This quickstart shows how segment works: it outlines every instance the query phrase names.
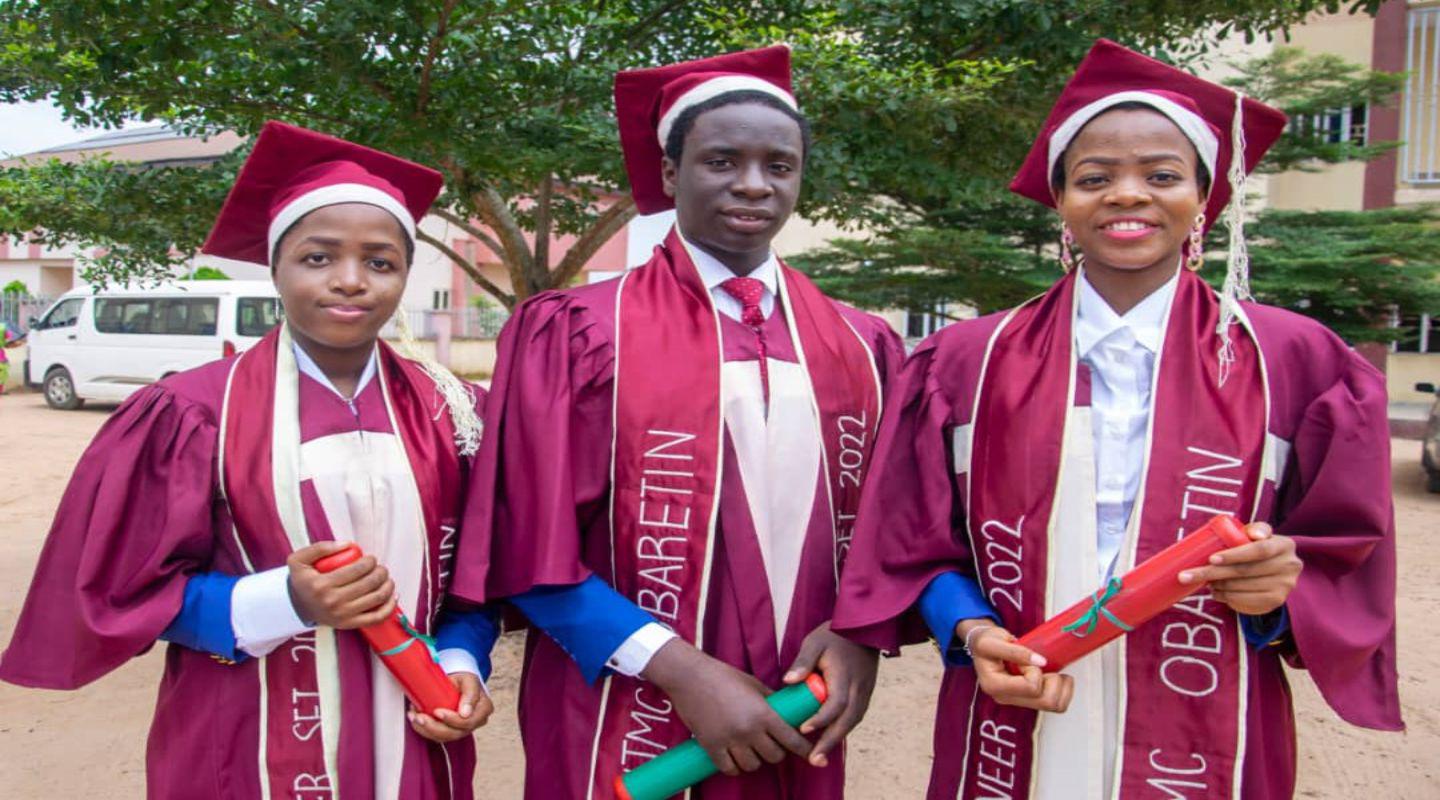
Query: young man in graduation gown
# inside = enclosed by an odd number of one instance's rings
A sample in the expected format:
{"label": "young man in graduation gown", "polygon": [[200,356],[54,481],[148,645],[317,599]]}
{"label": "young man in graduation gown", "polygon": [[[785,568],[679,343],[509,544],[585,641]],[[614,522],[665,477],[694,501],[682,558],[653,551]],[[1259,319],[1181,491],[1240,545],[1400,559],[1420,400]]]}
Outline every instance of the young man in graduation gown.
{"label": "young man in graduation gown", "polygon": [[[147,793],[154,798],[462,798],[471,796],[475,754],[470,734],[491,712],[481,684],[496,626],[482,610],[441,616],[470,459],[480,435],[474,393],[438,366],[403,359],[377,336],[401,299],[413,254],[415,227],[442,187],[439,173],[393,156],[274,121],[264,127],[203,249],[210,254],[269,265],[284,305],[285,321],[247,352],[169,377],[138,392],[115,412],[80,459],[58,511],[13,638],[0,663],[0,678],[23,685],[67,689],[91,682],[165,639],[169,642],[147,753]],[[387,617],[397,603],[421,634],[439,630],[462,706],[435,719],[408,711],[402,689],[354,629]],[[352,540],[368,554],[359,562],[322,576],[312,564]]]}
{"label": "young man in graduation gown", "polygon": [[[546,635],[530,637],[520,705],[530,799],[609,797],[614,778],[695,733],[723,772],[694,793],[707,798],[832,798],[843,792],[842,752],[832,749],[862,714],[873,684],[876,654],[830,633],[828,624],[888,374],[902,356],[898,339],[881,320],[833,302],[775,256],[769,244],[794,209],[807,156],[807,126],[790,91],[789,50],[777,47],[618,75],[615,99],[632,191],[642,214],[676,208],[677,224],[647,263],[616,280],[538,296],[523,305],[504,333],[486,412],[487,432],[465,521],[454,592],[475,600],[509,596]],[[832,697],[804,729],[819,736],[815,749],[764,705],[764,694],[819,669]]]}
{"label": "young man in graduation gown", "polygon": [[[1353,725],[1400,729],[1395,666],[1395,563],[1385,388],[1382,376],[1323,326],[1302,316],[1248,301],[1243,235],[1244,180],[1286,124],[1280,112],[1103,40],[1092,49],[1055,106],[1011,189],[1060,211],[1068,274],[1045,294],[1016,309],[949,326],[922,344],[907,363],[881,434],[836,613],[835,628],[885,650],[933,633],[948,664],[939,702],[930,797],[1156,797],[1277,799],[1294,793],[1294,719],[1282,662],[1308,670],[1331,708]],[[1255,540],[1176,580],[1209,585],[1156,618],[1059,673],[1040,674],[1044,661],[1012,640],[1222,512],[1240,517]],[[1217,294],[1200,277],[1202,235],[1230,202],[1226,290]],[[1024,666],[1019,677],[1006,673],[1006,660]]]}

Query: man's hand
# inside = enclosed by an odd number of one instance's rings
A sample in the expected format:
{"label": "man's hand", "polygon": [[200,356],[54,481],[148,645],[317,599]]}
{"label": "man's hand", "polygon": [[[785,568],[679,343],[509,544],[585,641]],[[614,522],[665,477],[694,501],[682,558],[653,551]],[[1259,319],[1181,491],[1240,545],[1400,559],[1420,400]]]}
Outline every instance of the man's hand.
{"label": "man's hand", "polygon": [[395,588],[387,570],[370,555],[366,555],[355,562],[328,573],[321,573],[312,566],[320,559],[345,548],[348,543],[329,541],[312,544],[291,553],[287,559],[291,600],[298,615],[304,622],[342,629],[360,628],[382,621],[390,615],[396,603]]}
{"label": "man's hand", "polygon": [[1286,536],[1275,536],[1269,525],[1263,522],[1246,525],[1246,531],[1252,539],[1251,543],[1219,552],[1210,558],[1210,565],[1185,571],[1179,574],[1180,582],[1186,584],[1208,582],[1213,597],[1239,613],[1258,616],[1271,612],[1282,606],[1297,584],[1303,565],[1297,554],[1294,540]]}
{"label": "man's hand", "polygon": [[469,672],[456,672],[448,676],[462,696],[457,710],[438,709],[435,718],[413,708],[406,713],[413,730],[424,738],[441,743],[447,743],[472,735],[475,730],[485,725],[494,709],[493,702],[483,690],[479,676]]}
{"label": "man's hand", "polygon": [[732,776],[759,769],[763,763],[780,763],[788,752],[807,759],[812,747],[805,737],[785,723],[764,700],[770,692],[756,679],[706,655],[681,639],[672,639],[656,653],[641,676],[667,693],[679,716],[722,773]]}
{"label": "man's hand", "polygon": [[[969,640],[975,669],[980,689],[1000,704],[1063,714],[1071,701],[1074,689],[1072,676],[1056,673],[1043,673],[1041,669],[1046,663],[1044,657],[1016,643],[1016,637],[988,619],[961,620],[956,627],[956,635],[963,640],[972,631],[979,629]],[[1013,675],[1006,669],[1006,661],[1020,666],[1021,675]]]}
{"label": "man's hand", "polygon": [[823,729],[808,759],[813,766],[822,767],[828,764],[827,754],[861,721],[867,709],[875,684],[878,665],[878,652],[834,633],[827,621],[810,633],[802,643],[797,657],[784,677],[785,684],[794,684],[802,681],[812,672],[818,670],[825,681],[828,693],[820,709],[799,727],[804,735]]}

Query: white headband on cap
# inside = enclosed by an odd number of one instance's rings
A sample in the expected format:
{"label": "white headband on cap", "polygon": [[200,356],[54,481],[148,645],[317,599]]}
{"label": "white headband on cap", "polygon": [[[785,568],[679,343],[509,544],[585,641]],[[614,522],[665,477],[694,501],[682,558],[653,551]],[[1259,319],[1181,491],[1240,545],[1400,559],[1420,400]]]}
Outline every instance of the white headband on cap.
{"label": "white headband on cap", "polygon": [[736,91],[757,91],[776,98],[793,110],[798,111],[798,105],[793,95],[768,81],[748,75],[726,75],[707,80],[688,90],[677,99],[661,118],[657,127],[657,133],[662,150],[666,144],[675,122],[685,110],[723,94]]}
{"label": "white headband on cap", "polygon": [[410,242],[414,243],[416,232],[416,222],[406,207],[391,195],[373,186],[354,183],[340,183],[321,187],[301,195],[290,201],[272,218],[268,231],[268,253],[272,258],[280,238],[304,215],[321,207],[346,203],[362,203],[376,206],[390,213],[402,226]]}
{"label": "white headband on cap", "polygon": [[1100,114],[1117,105],[1130,102],[1143,103],[1169,118],[1193,144],[1210,174],[1215,176],[1215,166],[1218,159],[1219,141],[1210,127],[1200,116],[1171,100],[1160,95],[1144,91],[1124,91],[1106,96],[1079,109],[1064,121],[1051,136],[1048,147],[1047,177],[1053,174],[1056,163],[1082,128]]}

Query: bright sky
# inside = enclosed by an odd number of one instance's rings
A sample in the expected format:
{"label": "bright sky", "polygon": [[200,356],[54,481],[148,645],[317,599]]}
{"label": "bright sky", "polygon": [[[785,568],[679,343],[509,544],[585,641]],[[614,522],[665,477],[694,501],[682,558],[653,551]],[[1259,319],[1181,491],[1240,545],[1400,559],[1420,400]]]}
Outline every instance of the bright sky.
{"label": "bright sky", "polygon": [[12,104],[0,104],[0,158],[27,153],[93,136],[98,132],[92,129],[76,129],[62,119],[59,109],[47,102],[27,102]]}

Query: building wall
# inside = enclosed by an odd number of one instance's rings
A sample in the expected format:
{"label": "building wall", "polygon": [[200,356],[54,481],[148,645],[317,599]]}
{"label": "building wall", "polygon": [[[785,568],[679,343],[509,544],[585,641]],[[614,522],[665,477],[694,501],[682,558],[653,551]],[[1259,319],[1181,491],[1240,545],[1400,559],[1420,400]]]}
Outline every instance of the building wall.
{"label": "building wall", "polygon": [[[469,379],[488,379],[492,372],[496,357],[495,340],[469,339],[456,339],[451,341],[448,368],[457,375]],[[420,352],[433,359],[435,355],[435,342],[431,340],[422,340],[416,343]]]}
{"label": "building wall", "polygon": [[[1362,163],[1350,163],[1331,166],[1314,172],[1291,171],[1269,178],[1269,204],[1275,208],[1297,210],[1361,210],[1363,206],[1366,166]],[[1365,14],[1341,14],[1318,14],[1292,30],[1290,42],[1284,44],[1299,47],[1312,54],[1329,53],[1366,67],[1371,66],[1374,20]]]}
{"label": "building wall", "polygon": [[1391,402],[1428,403],[1434,400],[1434,394],[1415,392],[1414,385],[1418,382],[1426,382],[1440,384],[1440,354],[1428,353],[1389,353],[1386,365],[1387,388]]}

